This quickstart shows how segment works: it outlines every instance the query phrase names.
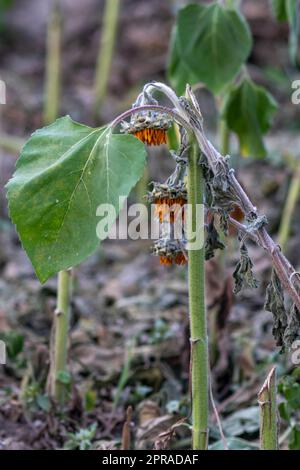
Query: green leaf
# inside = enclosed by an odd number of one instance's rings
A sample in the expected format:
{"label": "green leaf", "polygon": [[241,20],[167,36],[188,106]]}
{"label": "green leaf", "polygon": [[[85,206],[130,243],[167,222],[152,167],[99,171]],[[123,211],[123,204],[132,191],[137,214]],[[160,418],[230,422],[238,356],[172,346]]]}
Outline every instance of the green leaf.
{"label": "green leaf", "polygon": [[202,82],[215,94],[219,93],[225,85],[229,83],[239,71],[242,65],[247,59],[251,50],[252,42],[250,30],[243,16],[235,10],[226,8],[217,3],[206,6],[200,5],[188,5],[179,11],[174,34],[172,41],[171,55],[169,63],[169,75],[173,82],[181,89],[184,81],[190,80],[191,83]]}
{"label": "green leaf", "polygon": [[198,77],[190,70],[188,66],[182,58],[180,52],[178,44],[178,34],[176,26],[172,29],[171,37],[170,48],[167,68],[168,78],[172,86],[176,91],[178,95],[184,94],[187,82],[191,86],[199,82]]}
{"label": "green leaf", "polygon": [[35,132],[25,146],[17,163],[15,174],[7,185],[10,215],[17,228],[23,245],[41,282],[45,282],[50,276],[59,271],[77,265],[93,252],[99,244],[96,232],[96,226],[100,219],[96,215],[97,206],[104,203],[112,204],[119,213],[119,196],[128,196],[131,189],[143,174],[146,152],[143,144],[133,136],[113,134],[111,128],[91,128],[73,121],[70,117],[66,116],[49,126]]}
{"label": "green leaf", "polygon": [[299,426],[295,425],[296,426],[293,426],[290,437],[289,445],[289,449],[292,450],[300,450],[300,430]]}
{"label": "green leaf", "polygon": [[300,408],[300,385],[297,383],[295,383],[285,390],[285,397],[289,405],[292,409],[297,410]]}
{"label": "green leaf", "polygon": [[235,132],[239,138],[241,155],[246,156],[263,157],[266,155],[266,151],[263,140],[263,136],[270,128],[273,115],[277,109],[277,103],[270,93],[262,87],[255,85],[250,78],[244,78],[238,85],[231,88],[225,100],[224,106],[222,110],[222,117],[225,119],[229,129]]}
{"label": "green leaf", "polygon": [[13,360],[23,351],[24,345],[24,337],[23,335],[13,331],[10,331],[6,332],[0,332],[0,340],[4,341],[5,343],[8,357]]}
{"label": "green leaf", "polygon": [[59,370],[56,377],[57,381],[65,385],[69,385],[71,382],[71,374],[67,371]]}
{"label": "green leaf", "polygon": [[277,21],[283,22],[288,20],[286,6],[286,0],[271,0],[271,2],[272,10]]}
{"label": "green leaf", "polygon": [[285,402],[281,402],[278,406],[279,413],[281,418],[287,421],[289,421],[291,416],[290,409],[287,403]]}
{"label": "green leaf", "polygon": [[0,10],[2,9],[6,9],[12,6],[14,0],[0,0]]}
{"label": "green leaf", "polygon": [[89,389],[91,390],[87,390],[84,397],[85,406],[85,410],[89,412],[90,411],[92,411],[95,407],[97,400],[97,394],[95,390]]}
{"label": "green leaf", "polygon": [[38,393],[36,400],[38,407],[44,411],[49,412],[51,407],[51,404],[49,399],[47,395],[39,394]]}

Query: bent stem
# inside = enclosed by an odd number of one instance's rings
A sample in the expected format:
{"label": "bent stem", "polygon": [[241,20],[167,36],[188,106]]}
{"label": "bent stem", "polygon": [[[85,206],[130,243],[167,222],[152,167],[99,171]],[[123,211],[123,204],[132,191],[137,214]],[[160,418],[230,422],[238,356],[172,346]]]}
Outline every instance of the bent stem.
{"label": "bent stem", "polygon": [[280,225],[278,242],[284,252],[289,237],[292,219],[299,196],[300,190],[300,165],[295,171],[293,176],[283,211],[282,219]]}
{"label": "bent stem", "polygon": [[[208,348],[207,325],[205,302],[205,279],[204,268],[205,258],[204,247],[188,250],[189,268],[189,305],[190,321],[191,343],[191,384],[192,406],[193,442],[193,450],[203,450],[207,449],[208,441],[208,410],[209,406],[208,379]],[[196,208],[198,204],[203,204],[203,190],[204,184],[202,170],[199,164],[199,150],[196,142],[192,141],[189,158],[188,173],[188,200],[190,215],[188,219],[188,233],[195,233],[198,227],[197,220],[197,212]]]}
{"label": "bent stem", "polygon": [[57,308],[55,312],[54,327],[54,336],[52,345],[53,349],[51,356],[52,362],[50,370],[50,393],[57,403],[63,405],[66,398],[66,384],[61,379],[61,375],[67,373],[68,334],[70,319],[70,314],[71,310],[70,306],[72,287],[72,273],[71,269],[66,271],[59,271],[58,277]]}
{"label": "bent stem", "polygon": [[278,448],[277,414],[276,397],[276,370],[274,366],[268,376],[261,389],[258,394],[258,401],[260,409],[260,446],[261,450],[277,450]]}

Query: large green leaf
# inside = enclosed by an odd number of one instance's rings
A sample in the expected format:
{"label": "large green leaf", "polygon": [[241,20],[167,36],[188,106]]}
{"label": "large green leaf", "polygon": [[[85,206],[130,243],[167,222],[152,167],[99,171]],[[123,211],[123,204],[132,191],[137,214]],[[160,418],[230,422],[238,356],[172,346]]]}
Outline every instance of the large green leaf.
{"label": "large green leaf", "polygon": [[286,6],[287,0],[271,0],[271,4],[274,15],[277,20],[278,21],[283,22],[281,21],[286,21],[288,20]]}
{"label": "large green leaf", "polygon": [[238,136],[240,144],[240,151],[243,156],[263,157],[266,155],[266,151],[263,140],[263,135],[269,130],[273,115],[277,109],[277,104],[271,94],[267,92],[264,88],[256,85],[248,78],[244,78],[238,85],[231,88],[225,101],[221,116],[225,119],[230,130],[234,131]]}
{"label": "large green leaf", "polygon": [[172,86],[176,91],[178,95],[184,94],[186,88],[186,84],[193,85],[199,82],[198,76],[191,71],[182,58],[179,50],[178,43],[178,35],[176,25],[172,31],[171,38],[169,56],[167,71],[168,71],[168,78]]}
{"label": "large green leaf", "polygon": [[228,9],[217,3],[206,6],[200,5],[189,5],[180,10],[177,19],[173,42],[172,52],[169,64],[169,71],[170,77],[181,85],[185,75],[189,78],[192,74],[192,82],[202,82],[215,94],[220,92],[224,86],[234,78],[249,55],[252,44],[249,28],[243,16],[233,9]]}
{"label": "large green leaf", "polygon": [[7,185],[10,215],[17,228],[23,245],[41,282],[45,281],[56,272],[78,264],[94,251],[99,243],[96,233],[96,226],[99,219],[96,215],[97,207],[103,203],[112,204],[119,212],[119,196],[127,196],[129,192],[143,174],[146,152],[143,144],[133,136],[113,134],[111,128],[103,128],[93,129],[75,122],[69,116],[58,119],[54,124],[36,131],[25,146],[17,163],[15,174]]}

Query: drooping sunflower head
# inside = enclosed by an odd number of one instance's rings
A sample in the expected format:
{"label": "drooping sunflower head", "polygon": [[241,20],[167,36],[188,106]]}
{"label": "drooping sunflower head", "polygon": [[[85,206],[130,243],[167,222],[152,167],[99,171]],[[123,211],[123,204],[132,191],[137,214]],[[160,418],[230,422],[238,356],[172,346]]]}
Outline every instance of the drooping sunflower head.
{"label": "drooping sunflower head", "polygon": [[142,141],[144,143],[148,145],[157,145],[166,144],[167,140],[167,131],[171,125],[171,121],[166,115],[159,112],[154,112],[150,111],[150,112],[141,113],[133,116],[129,124],[128,122],[123,122],[121,126],[121,132],[126,133],[132,134]]}
{"label": "drooping sunflower head", "polygon": [[175,240],[165,239],[160,239],[155,242],[152,251],[152,253],[160,258],[160,264],[165,266],[169,266],[173,264],[182,265],[187,264],[187,257],[181,246],[179,242]]}
{"label": "drooping sunflower head", "polygon": [[155,213],[158,217],[160,222],[168,221],[172,223],[181,216],[182,220],[184,217],[184,207],[187,202],[187,191],[183,182],[181,182],[172,185],[156,183],[154,181],[153,185],[153,189],[147,196],[148,201],[155,204]]}

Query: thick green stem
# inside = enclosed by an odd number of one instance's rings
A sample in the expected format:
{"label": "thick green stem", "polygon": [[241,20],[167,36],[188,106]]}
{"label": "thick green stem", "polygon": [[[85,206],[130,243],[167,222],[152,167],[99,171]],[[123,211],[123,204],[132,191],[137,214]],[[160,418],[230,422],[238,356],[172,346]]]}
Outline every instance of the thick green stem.
{"label": "thick green stem", "polygon": [[300,165],[296,170],[292,178],[292,179],[287,197],[283,211],[279,232],[279,244],[281,247],[282,251],[284,251],[289,237],[292,219],[299,196],[300,190]]}
{"label": "thick green stem", "polygon": [[94,89],[95,87],[95,94],[94,113],[97,114],[102,103],[106,95],[114,48],[116,35],[118,18],[119,14],[120,0],[106,0],[103,24],[102,27],[102,31],[98,56]]}
{"label": "thick green stem", "polygon": [[[202,450],[207,449],[208,439],[208,415],[209,411],[208,374],[208,347],[207,324],[205,304],[205,276],[204,267],[205,259],[204,246],[193,249],[189,249],[188,253],[189,269],[189,300],[191,343],[191,380],[193,435],[193,450]],[[199,152],[197,144],[193,143],[190,150],[188,170],[188,201],[190,214],[188,218],[188,233],[195,233],[199,228],[199,223],[197,223],[197,212],[196,207],[203,204],[203,200],[204,182],[201,168],[199,164]]]}
{"label": "thick green stem", "polygon": [[44,113],[44,120],[45,124],[52,123],[57,118],[59,110],[60,94],[60,75],[61,53],[61,40],[62,18],[62,14],[58,3],[55,2],[53,9],[49,18],[47,37],[46,81]]}
{"label": "thick green stem", "polygon": [[258,399],[260,410],[260,446],[261,450],[277,450],[278,448],[277,414],[276,395],[276,371],[275,366],[270,372],[266,380],[258,394]]}
{"label": "thick green stem", "polygon": [[69,325],[70,321],[70,305],[72,290],[72,270],[58,272],[57,308],[55,312],[53,345],[51,370],[50,385],[50,391],[51,395],[59,404],[63,405],[66,397],[66,384],[60,379],[61,373],[67,373],[68,336]]}

